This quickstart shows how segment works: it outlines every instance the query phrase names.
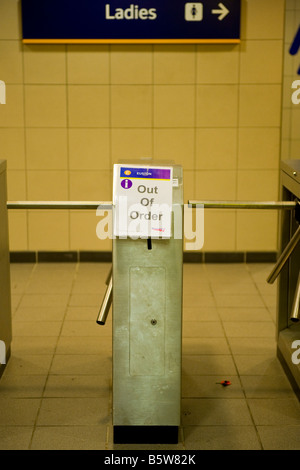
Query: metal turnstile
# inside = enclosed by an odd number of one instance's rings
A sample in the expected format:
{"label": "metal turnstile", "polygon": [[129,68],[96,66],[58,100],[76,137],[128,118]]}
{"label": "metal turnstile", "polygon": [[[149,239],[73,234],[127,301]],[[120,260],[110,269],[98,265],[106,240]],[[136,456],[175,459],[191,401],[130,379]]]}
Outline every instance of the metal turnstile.
{"label": "metal turnstile", "polygon": [[[123,237],[118,234],[113,241],[112,285],[108,279],[107,297],[112,288],[113,322],[113,423],[115,443],[177,443],[181,404],[181,367],[183,246],[182,235],[175,239],[174,214],[178,214],[176,223],[182,224],[183,199],[183,182],[182,167],[174,165],[166,167],[159,165],[162,172],[170,170],[170,179],[167,191],[171,192],[172,207],[170,234],[167,238],[153,236],[144,232],[140,238]],[[160,193],[165,192],[165,188],[159,185],[159,179],[149,182],[148,174],[157,169],[157,165],[148,167],[144,177],[136,171],[136,166],[115,166],[114,189],[114,225],[119,222],[115,219],[121,215],[117,208],[122,199],[115,196],[119,186],[127,187],[133,184],[137,189],[136,194],[140,200],[144,216],[154,217],[152,209]],[[107,309],[100,309],[99,324],[106,317]],[[133,206],[132,216],[135,221],[138,206]],[[160,228],[154,226],[152,233]],[[159,201],[163,202],[164,193]],[[153,177],[160,174],[153,173]],[[127,194],[125,189],[122,194]]]}
{"label": "metal turnstile", "polygon": [[[114,180],[114,202],[78,201],[15,201],[7,202],[7,209],[52,209],[113,210],[114,224],[120,232],[113,239],[113,256],[112,271],[106,280],[107,288],[97,319],[97,324],[104,325],[111,305],[113,305],[113,421],[115,442],[178,443],[178,428],[180,424],[181,392],[182,290],[183,250],[183,172],[181,166],[157,161],[149,163],[141,160],[137,163],[115,165]],[[129,214],[130,222],[138,228],[139,236],[132,232],[124,233],[123,214]],[[124,197],[127,193],[133,209],[124,206]],[[121,192],[119,198],[115,198],[118,188]]]}
{"label": "metal turnstile", "polygon": [[[128,166],[121,165],[117,170],[123,169],[124,174],[115,173],[114,187],[125,191],[136,188],[137,201],[131,198],[132,210],[124,212],[124,202],[121,197],[113,202],[81,201],[7,201],[7,208],[11,210],[29,209],[34,210],[46,209],[63,210],[67,209],[112,210],[114,220],[120,231],[113,239],[113,256],[112,271],[106,280],[107,290],[102,303],[97,320],[98,324],[104,325],[111,305],[113,305],[113,421],[115,442],[178,443],[178,428],[180,424],[181,396],[181,359],[182,313],[183,229],[183,171],[181,166],[157,161],[149,163],[141,161],[129,165],[132,171],[131,176]],[[123,235],[122,212],[130,214],[131,222],[151,221],[149,234],[146,224],[142,225],[141,233],[137,237],[130,233]],[[134,173],[137,169],[143,171]],[[162,209],[165,202],[167,207]],[[169,216],[169,222],[165,223]]]}
{"label": "metal turnstile", "polygon": [[200,204],[205,208],[240,209],[280,210],[280,246],[281,254],[266,281],[272,285],[279,275],[278,289],[276,330],[277,354],[295,391],[296,395],[300,398],[300,242],[300,160],[281,161],[281,200],[260,202],[246,201],[188,201],[193,208]]}
{"label": "metal turnstile", "polygon": [[[282,212],[280,222],[280,242],[282,253],[278,261],[268,279],[268,282],[273,283],[279,274],[277,309],[277,354],[296,393],[300,399],[300,282],[300,206],[298,202],[293,212]],[[281,162],[281,196],[283,201],[289,201],[300,200],[300,160],[291,160]]]}
{"label": "metal turnstile", "polygon": [[[178,441],[178,428],[180,424],[181,381],[182,292],[183,238],[182,228],[183,216],[183,173],[180,165],[159,165],[160,170],[170,170],[170,180],[166,189],[163,183],[150,182],[146,179],[153,169],[158,169],[156,165],[148,164],[144,175],[129,172],[136,169],[136,164],[129,165],[118,166],[114,174],[114,200],[110,202],[84,201],[15,201],[6,203],[8,209],[100,209],[113,211],[114,225],[120,227],[120,214],[131,212],[122,206],[122,197],[115,198],[115,189],[122,187],[125,193],[132,187],[136,189],[142,211],[136,206],[131,211],[133,221],[159,219],[159,215],[152,210],[159,194],[163,195],[159,203],[166,199],[172,209],[168,236],[143,233],[137,237],[126,236],[121,231],[113,237],[113,267],[106,281],[107,290],[100,309],[97,322],[104,326],[111,303],[113,307],[113,422],[115,443],[174,443]],[[282,201],[189,201],[189,206],[206,208],[279,210],[281,214],[281,243],[282,253],[268,279],[271,284],[280,273],[277,326],[278,354],[299,392],[300,384],[299,364],[295,363],[300,357],[299,301],[300,297],[299,275],[300,253],[299,203],[300,195],[300,161],[282,162]],[[152,230],[161,230],[160,225],[153,225]],[[140,162],[137,167],[143,170],[145,166]],[[293,350],[295,343],[299,353]]]}
{"label": "metal turnstile", "polygon": [[6,161],[0,160],[0,378],[9,359],[11,350],[12,332],[11,309],[10,284],[9,244],[8,235],[8,221],[7,208],[6,167]]}

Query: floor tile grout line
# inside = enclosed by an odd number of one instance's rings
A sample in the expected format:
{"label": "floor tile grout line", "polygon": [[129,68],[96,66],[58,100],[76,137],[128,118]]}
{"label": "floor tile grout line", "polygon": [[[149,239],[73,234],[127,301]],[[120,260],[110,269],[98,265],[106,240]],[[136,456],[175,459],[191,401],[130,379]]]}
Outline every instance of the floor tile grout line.
{"label": "floor tile grout line", "polygon": [[[252,424],[253,427],[255,431],[257,439],[262,451],[263,447],[263,446],[256,426],[255,421],[250,408],[247,397],[245,389],[242,382],[238,367],[229,341],[226,332],[223,321],[220,315],[219,314],[220,319],[220,323],[223,330],[227,345],[228,348],[230,352],[231,356],[236,372],[242,392],[244,396],[243,400],[245,401]],[[218,306],[217,309],[218,311]]]}
{"label": "floor tile grout line", "polygon": [[[257,285],[257,282],[253,276],[253,273],[249,267],[247,263],[246,266],[246,268],[248,271],[253,280],[253,282],[257,291],[257,293],[259,296],[268,312],[271,319],[274,324],[276,325],[276,319],[274,322],[274,318],[271,313],[269,307],[265,301],[265,299]],[[267,284],[267,277],[265,281]],[[276,291],[276,297],[277,295],[277,289]]]}
{"label": "floor tile grout line", "polygon": [[[258,441],[261,449],[264,449],[254,420],[247,398],[245,390],[242,383],[237,365],[233,354],[232,349],[227,336],[224,326],[222,318],[219,312],[219,308],[215,294],[212,284],[212,281],[209,275],[207,268],[205,264],[205,269],[208,279],[209,284],[209,288],[214,300],[214,302],[222,329],[223,330],[225,341],[226,339],[227,346],[230,352],[230,355],[232,359],[240,385],[241,389],[243,393],[244,397],[243,399],[247,407],[250,418]],[[246,271],[248,271],[247,264],[246,266]],[[251,283],[253,283],[253,278]]]}
{"label": "floor tile grout line", "polygon": [[55,356],[57,347],[61,334],[63,328],[64,322],[68,308],[70,299],[72,294],[72,288],[75,282],[78,272],[80,264],[78,261],[76,264],[75,271],[73,276],[73,280],[71,284],[70,291],[68,296],[68,300],[65,308],[65,312],[62,320],[61,323],[60,329],[56,339],[56,343],[54,349],[53,348],[52,358],[50,362],[46,378],[43,389],[41,394],[40,403],[39,407],[37,411],[33,427],[32,435],[30,441],[28,449],[30,450],[33,442],[34,435],[36,430],[37,424],[41,409],[42,404],[50,373],[51,369]]}
{"label": "floor tile grout line", "polygon": [[[257,399],[260,400],[260,397],[247,397],[246,394],[246,390],[247,389],[243,390],[242,382],[241,387],[243,391],[244,397],[239,398],[242,400],[246,400],[247,406],[251,400],[251,403]],[[229,355],[234,359],[235,356],[231,347],[230,337],[227,336],[224,330],[224,336],[222,337],[226,339],[227,346],[229,347],[230,354]],[[217,309],[216,310],[219,318],[220,324],[222,324],[223,331],[224,329],[223,321],[220,315],[219,308],[218,306],[213,308]],[[110,443],[109,442],[110,437],[109,436],[109,430],[110,432],[109,424],[107,424],[107,435],[106,444],[109,448]],[[198,399],[203,399],[208,398],[212,399],[216,399],[219,397],[195,397]],[[68,302],[65,311],[64,320],[62,321],[62,325],[64,322],[66,317],[66,313],[69,305],[69,301]],[[31,440],[32,443],[34,432],[37,426],[35,425],[33,428]],[[254,422],[255,429],[258,434],[258,427],[260,427],[263,425],[258,425],[256,426]],[[58,342],[60,336],[61,338],[61,329],[60,332],[57,338],[56,346],[57,346]],[[255,278],[254,278],[251,273],[252,280],[254,284],[257,284]],[[210,289],[214,288],[213,287],[210,280],[208,284]],[[242,374],[235,375],[239,378],[240,382],[242,378]],[[75,273],[73,273],[74,275],[72,286],[73,286],[75,281]],[[71,286],[70,291],[69,299],[70,301],[70,295],[72,295],[72,288]],[[275,400],[279,397],[275,397],[269,398],[268,396],[268,400],[272,399],[272,398]],[[272,424],[267,426],[271,427],[269,428],[276,427],[274,426],[276,425]],[[251,411],[249,407],[249,405],[248,408],[251,418],[252,416]],[[51,365],[52,363],[54,358],[55,352],[53,354]],[[224,352],[223,354],[217,354],[217,356],[224,356]],[[50,365],[48,372],[48,378],[50,371],[51,367]],[[243,355],[248,356],[252,354],[246,353]],[[193,398],[191,397],[184,397],[188,399]],[[31,271],[30,276],[34,275]],[[28,397],[28,399],[32,398],[36,398],[34,397]],[[259,291],[256,295],[260,295]],[[223,396],[218,398],[223,399]],[[78,265],[75,267],[79,269]],[[71,424],[67,426],[73,426]],[[293,426],[291,425],[285,425],[288,426]],[[223,425],[218,425],[221,426],[225,426]],[[191,354],[187,354],[185,355],[189,355]],[[44,392],[43,390],[43,394],[44,396]],[[200,425],[196,425],[194,426],[198,426]],[[265,427],[268,425],[264,425]],[[293,398],[292,396],[291,401]],[[44,389],[45,391],[45,386]],[[230,397],[225,397],[228,398]],[[232,399],[234,398],[233,396]],[[183,435],[183,430],[182,433]],[[260,438],[259,441],[260,443]]]}
{"label": "floor tile grout line", "polygon": [[[31,280],[36,269],[37,265],[35,262],[34,264],[29,275],[22,293],[20,297],[19,301],[12,316],[12,318],[14,317],[17,312],[17,311],[21,304],[23,298],[26,292],[26,290],[31,281]],[[12,282],[12,274],[10,270],[10,285]]]}

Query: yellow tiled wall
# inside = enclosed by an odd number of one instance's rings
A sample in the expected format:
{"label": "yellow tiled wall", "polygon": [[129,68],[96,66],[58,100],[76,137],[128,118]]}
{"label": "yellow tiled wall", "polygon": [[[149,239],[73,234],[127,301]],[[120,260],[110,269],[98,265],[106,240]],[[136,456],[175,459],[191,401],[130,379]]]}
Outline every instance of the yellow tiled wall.
{"label": "yellow tiled wall", "polygon": [[[300,25],[300,0],[297,0],[287,3],[287,7],[285,23],[284,48],[284,65],[282,115],[281,153],[281,159],[300,159],[300,103],[297,104],[292,102],[291,95],[297,90],[292,87],[293,81],[300,81],[300,75],[296,73],[300,67],[300,53],[292,56],[289,52],[291,45]],[[300,97],[300,93],[297,92],[298,99]]]}
{"label": "yellow tiled wall", "polygon": [[[241,45],[21,45],[20,3],[15,0],[0,0],[0,79],[6,81],[7,105],[0,105],[0,157],[8,160],[8,199],[16,200],[112,200],[112,164],[123,158],[152,157],[156,159],[171,159],[184,166],[185,199],[277,200],[279,179],[283,39],[285,0],[242,0]],[[10,250],[110,250],[110,241],[98,240],[95,232],[97,217],[92,212],[10,211]],[[207,210],[205,214],[205,238],[204,251],[274,251],[277,247],[277,214],[257,211]]]}

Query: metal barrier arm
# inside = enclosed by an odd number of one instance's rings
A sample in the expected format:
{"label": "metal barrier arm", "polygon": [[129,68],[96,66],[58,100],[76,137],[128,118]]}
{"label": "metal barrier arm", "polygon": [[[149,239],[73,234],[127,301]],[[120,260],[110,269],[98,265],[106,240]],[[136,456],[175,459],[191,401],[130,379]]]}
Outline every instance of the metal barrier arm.
{"label": "metal barrier arm", "polygon": [[[104,201],[10,201],[6,203],[8,209],[14,209],[18,210],[23,209],[30,209],[28,210],[39,209],[86,210],[90,209],[94,210],[98,209],[103,210],[111,210],[114,204],[110,201],[102,202]],[[201,201],[189,200],[188,205],[193,208],[201,207],[205,208],[236,209],[248,209],[281,210],[293,210],[299,207],[299,201],[250,201]],[[273,283],[279,274],[284,265],[298,243],[300,239],[300,226],[281,255],[270,275],[267,280],[268,283]],[[108,285],[108,292],[111,283],[111,279]]]}
{"label": "metal barrier arm", "polygon": [[[16,210],[25,209],[33,210],[36,209],[59,209],[70,210],[74,209],[78,210],[81,209],[85,210],[90,209],[94,209],[111,210],[113,205],[112,201],[7,201],[7,208]],[[244,201],[199,201],[189,200],[187,205],[194,207],[201,206],[205,208],[216,208],[239,209],[277,209],[294,210],[297,204],[297,201],[281,201],[277,202],[271,201],[262,202]]]}
{"label": "metal barrier arm", "polygon": [[7,209],[16,209],[14,210],[27,209],[31,210],[38,209],[50,209],[75,210],[94,210],[98,209],[103,210],[111,210],[113,205],[111,201],[7,201]]}
{"label": "metal barrier arm", "polygon": [[107,316],[109,312],[110,307],[112,303],[112,268],[109,275],[109,276],[106,282],[107,286],[107,287],[99,312],[96,322],[101,325],[104,325],[106,321]]}
{"label": "metal barrier arm", "polygon": [[300,225],[298,228],[280,256],[276,264],[267,279],[267,283],[273,284],[283,268],[285,264],[291,255],[300,240]]}
{"label": "metal barrier arm", "polygon": [[210,208],[233,209],[273,209],[273,210],[277,209],[292,210],[296,208],[298,201],[266,201],[262,202],[248,201],[201,201],[189,200],[187,204],[193,208],[200,206],[204,208]]}
{"label": "metal barrier arm", "polygon": [[[296,219],[297,217],[297,209],[299,211],[300,203],[297,199],[293,201],[267,201],[263,202],[247,201],[198,201],[190,200],[189,205],[193,208],[198,206],[205,208],[247,209],[292,210],[296,209]],[[280,256],[276,264],[267,279],[268,283],[272,284],[280,273],[283,267],[294,250],[300,240],[300,225]],[[298,313],[294,317],[298,317]]]}
{"label": "metal barrier arm", "polygon": [[[16,210],[24,209],[33,210],[45,210],[49,209],[60,210],[112,210],[113,203],[109,201],[102,202],[104,201],[9,201],[7,204],[7,209]],[[111,270],[106,282],[107,288],[99,313],[97,320],[97,324],[104,325],[112,302],[112,270]]]}
{"label": "metal barrier arm", "polygon": [[299,322],[300,320],[300,271],[299,273],[296,288],[294,296],[292,308],[291,312],[290,319],[292,322]]}

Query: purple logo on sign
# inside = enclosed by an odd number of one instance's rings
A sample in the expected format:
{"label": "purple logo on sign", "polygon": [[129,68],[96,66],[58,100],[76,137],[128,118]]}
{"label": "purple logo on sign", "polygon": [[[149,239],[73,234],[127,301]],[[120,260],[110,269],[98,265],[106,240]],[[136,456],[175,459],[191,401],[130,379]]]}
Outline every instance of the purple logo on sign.
{"label": "purple logo on sign", "polygon": [[127,189],[131,188],[132,184],[132,181],[128,179],[124,179],[123,181],[122,179],[121,186],[125,189]]}

